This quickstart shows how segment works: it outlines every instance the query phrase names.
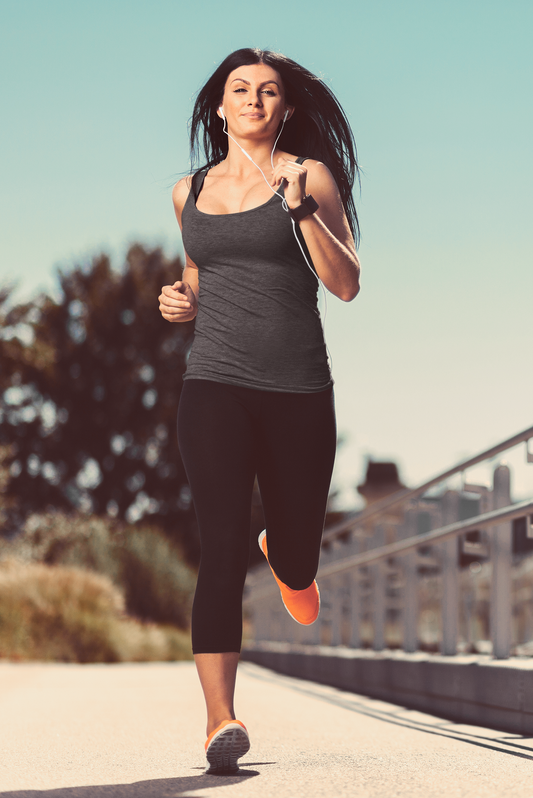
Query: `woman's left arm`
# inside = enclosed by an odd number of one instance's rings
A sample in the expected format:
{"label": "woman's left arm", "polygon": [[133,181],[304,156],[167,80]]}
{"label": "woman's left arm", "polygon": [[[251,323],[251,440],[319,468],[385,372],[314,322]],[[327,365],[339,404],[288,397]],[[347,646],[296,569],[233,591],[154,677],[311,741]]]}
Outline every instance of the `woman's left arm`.
{"label": "woman's left arm", "polygon": [[286,159],[280,158],[274,170],[272,180],[273,186],[279,186],[283,177],[286,182],[284,193],[289,208],[295,208],[301,205],[303,197],[307,194],[312,194],[320,208],[300,221],[299,225],[318,275],[328,290],[344,301],[351,301],[359,292],[359,282],[360,266],[353,237],[349,227],[340,195],[336,183],[327,167],[322,163],[311,159],[307,160],[301,165]]}

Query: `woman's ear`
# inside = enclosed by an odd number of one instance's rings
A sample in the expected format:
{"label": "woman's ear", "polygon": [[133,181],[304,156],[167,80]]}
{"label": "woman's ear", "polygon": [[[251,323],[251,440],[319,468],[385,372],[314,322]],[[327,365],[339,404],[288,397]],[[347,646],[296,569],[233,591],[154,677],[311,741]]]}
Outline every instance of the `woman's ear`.
{"label": "woman's ear", "polygon": [[294,106],[286,106],[285,119],[285,121],[288,121],[292,116],[294,112],[295,108]]}

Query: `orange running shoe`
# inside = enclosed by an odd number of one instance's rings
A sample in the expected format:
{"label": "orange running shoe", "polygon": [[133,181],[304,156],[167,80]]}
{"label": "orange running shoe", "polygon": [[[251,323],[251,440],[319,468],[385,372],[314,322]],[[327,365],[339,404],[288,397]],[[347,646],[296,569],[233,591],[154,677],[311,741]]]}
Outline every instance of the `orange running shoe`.
{"label": "orange running shoe", "polygon": [[225,720],[209,736],[205,744],[205,749],[208,766],[205,772],[209,774],[220,775],[236,774],[239,770],[237,760],[248,752],[250,745],[249,735],[243,723],[237,720]]}
{"label": "orange running shoe", "polygon": [[[292,589],[279,580],[271,566],[270,566],[280,590],[283,603],[289,614],[293,619],[302,625],[310,625],[315,622],[318,617],[320,609],[320,595],[316,579],[308,588],[301,590],[296,590]],[[266,536],[266,529],[259,535],[258,542],[259,546],[268,561],[268,554]]]}

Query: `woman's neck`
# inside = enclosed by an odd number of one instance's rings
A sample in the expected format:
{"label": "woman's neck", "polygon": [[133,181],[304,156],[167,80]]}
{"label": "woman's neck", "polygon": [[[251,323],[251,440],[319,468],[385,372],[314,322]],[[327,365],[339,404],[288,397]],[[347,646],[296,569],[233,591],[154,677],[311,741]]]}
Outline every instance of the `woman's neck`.
{"label": "woman's neck", "polygon": [[[244,176],[257,171],[257,166],[259,166],[269,178],[272,167],[271,162],[272,149],[274,145],[274,141],[260,142],[255,142],[247,140],[237,142],[229,138],[228,154],[220,166],[224,166],[224,171],[228,174],[232,174]],[[274,158],[279,157],[281,151],[277,150],[274,153]]]}

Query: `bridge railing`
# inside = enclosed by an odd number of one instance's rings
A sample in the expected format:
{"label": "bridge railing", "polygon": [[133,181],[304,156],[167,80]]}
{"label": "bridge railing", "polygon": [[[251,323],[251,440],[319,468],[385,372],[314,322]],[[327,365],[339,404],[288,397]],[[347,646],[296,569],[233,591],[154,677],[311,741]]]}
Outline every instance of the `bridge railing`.
{"label": "bridge railing", "polygon": [[[404,489],[343,520],[325,532],[318,578],[323,606],[318,621],[310,627],[297,627],[284,610],[268,567],[257,568],[247,580],[246,607],[251,620],[255,642],[266,640],[382,649],[395,646],[411,653],[422,648],[450,655],[467,650],[490,652],[497,658],[507,658],[516,648],[516,642],[530,642],[533,653],[533,557],[526,556],[533,551],[533,498],[514,504],[511,500],[511,474],[506,464],[495,467],[492,486],[470,484],[465,471],[525,441],[527,462],[533,462],[529,444],[533,434],[533,427],[459,464],[414,489]],[[461,490],[446,489],[446,482],[457,473],[463,476]],[[444,487],[440,493],[427,492],[439,485]]]}

